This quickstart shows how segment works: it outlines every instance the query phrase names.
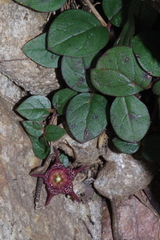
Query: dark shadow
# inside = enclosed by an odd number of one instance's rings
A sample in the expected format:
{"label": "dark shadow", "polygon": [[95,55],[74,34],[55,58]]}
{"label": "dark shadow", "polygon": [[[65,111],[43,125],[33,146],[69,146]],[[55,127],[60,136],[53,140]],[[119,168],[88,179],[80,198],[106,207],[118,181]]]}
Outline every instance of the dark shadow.
{"label": "dark shadow", "polygon": [[145,190],[144,188],[144,191],[147,196],[149,201],[152,206],[156,211],[159,215],[160,217],[160,190],[159,192],[160,186],[160,172],[158,172],[155,176],[151,183],[149,185]]}
{"label": "dark shadow", "polygon": [[[146,49],[150,51],[150,53],[152,56],[152,58],[159,62],[160,65],[160,31],[158,30],[149,30],[151,31],[146,31],[141,33],[140,35],[139,33],[139,38],[142,43]],[[142,57],[143,59],[143,55],[140,54],[136,55],[136,56],[138,60],[139,58],[139,62]],[[152,70],[151,68],[150,71]],[[149,69],[148,70],[149,72]],[[152,72],[151,73],[152,75]],[[147,78],[147,75],[146,76]]]}
{"label": "dark shadow", "polygon": [[[17,115],[22,118],[22,117],[17,111],[17,109],[23,101],[24,101],[28,98],[32,96],[28,91],[27,94],[27,95],[23,97],[14,105],[13,110],[16,114]],[[25,90],[24,89],[24,91],[25,91]]]}

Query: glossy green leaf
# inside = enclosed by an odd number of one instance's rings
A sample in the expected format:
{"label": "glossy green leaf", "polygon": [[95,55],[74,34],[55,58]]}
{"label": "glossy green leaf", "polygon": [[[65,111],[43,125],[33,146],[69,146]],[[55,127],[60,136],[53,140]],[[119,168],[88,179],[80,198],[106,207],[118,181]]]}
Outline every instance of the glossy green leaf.
{"label": "glossy green leaf", "polygon": [[114,45],[115,46],[126,46],[131,47],[132,45],[132,39],[134,34],[135,26],[135,20],[133,16],[131,16],[126,23],[123,28],[120,35],[119,36]]}
{"label": "glossy green leaf", "polygon": [[62,7],[63,5],[66,1],[67,0],[17,0],[15,1],[29,8],[33,9],[37,11],[44,12],[51,12],[56,10]]}
{"label": "glossy green leaf", "polygon": [[127,20],[128,11],[130,0],[103,0],[102,3],[102,5],[104,12],[112,24],[118,27],[122,27],[125,23]]}
{"label": "glossy green leaf", "polygon": [[46,140],[51,141],[55,141],[61,138],[66,132],[65,130],[55,125],[47,125],[45,129],[45,136]]}
{"label": "glossy green leaf", "polygon": [[128,12],[128,16],[134,16],[136,20],[136,29],[137,29],[139,33],[140,31],[150,29],[154,23],[156,18],[157,18],[158,14],[158,12],[154,9],[150,3],[146,1],[132,0],[131,0]]}
{"label": "glossy green leaf", "polygon": [[64,89],[62,89],[56,92],[53,97],[52,99],[52,103],[54,107],[58,112],[60,115],[61,113],[61,115],[66,113],[66,108],[70,100],[76,95],[77,95],[77,92],[74,91],[68,88]]}
{"label": "glossy green leaf", "polygon": [[48,39],[48,50],[56,54],[65,55],[73,57],[85,57],[94,53],[98,51],[104,47],[107,43],[109,39],[109,34],[107,28],[103,27],[94,15],[91,14],[82,10],[75,9],[73,10],[69,10],[65,11],[58,16],[54,21],[51,26],[49,30]]}
{"label": "glossy green leaf", "polygon": [[151,135],[144,138],[142,142],[142,154],[145,159],[149,161],[156,162],[160,162],[160,133],[158,132],[159,133],[154,133]]}
{"label": "glossy green leaf", "polygon": [[72,89],[79,92],[85,92],[89,91],[89,89],[86,78],[86,72],[84,64],[83,58],[78,58],[68,57],[64,56],[62,60],[62,63],[61,68],[63,77],[68,86]]}
{"label": "glossy green leaf", "polygon": [[150,73],[151,75],[156,76],[160,76],[160,31],[157,31],[152,30],[144,32],[143,32],[139,34],[134,37],[132,42],[133,46],[133,50],[137,57],[137,60],[144,70]]}
{"label": "glossy green leaf", "polygon": [[126,142],[118,138],[114,138],[113,141],[114,144],[118,150],[124,153],[128,154],[132,154],[136,152],[139,148],[139,144],[138,143],[134,143]]}
{"label": "glossy green leaf", "polygon": [[46,141],[44,137],[39,138],[41,139],[34,137],[30,136],[30,137],[32,144],[33,150],[35,154],[38,158],[42,159],[46,158],[50,151],[50,147],[49,147],[47,142]]}
{"label": "glossy green leaf", "polygon": [[85,69],[88,69],[90,66],[96,55],[97,57],[98,53],[99,52],[95,52],[95,53],[86,57],[81,58],[83,59],[83,61]]}
{"label": "glossy green leaf", "polygon": [[31,136],[40,137],[42,135],[43,131],[42,127],[43,128],[42,124],[31,121],[25,121],[23,122],[22,123],[26,130]]}
{"label": "glossy green leaf", "polygon": [[46,33],[45,33],[41,35],[28,42],[24,45],[23,49],[22,49],[25,54],[34,61],[39,64],[45,67],[50,68],[57,68],[58,64],[59,56],[54,54],[50,52],[46,49]]}
{"label": "glossy green leaf", "polygon": [[152,90],[154,94],[160,96],[160,80],[156,82],[153,86]]}
{"label": "glossy green leaf", "polygon": [[119,137],[125,141],[132,142],[137,142],[141,140],[144,136],[148,130],[150,125],[150,117],[147,109],[145,105],[138,99],[134,96],[130,96],[126,97],[117,97],[113,102],[110,111],[110,117],[111,123],[116,133]]}
{"label": "glossy green leaf", "polygon": [[95,88],[101,92],[108,95],[119,96],[126,96],[134,94],[139,92],[147,88],[152,78],[145,72],[141,69],[136,60],[131,48],[122,46],[118,46],[113,48],[112,48],[105,53],[99,60],[95,69],[92,70],[91,75],[91,80]]}
{"label": "glossy green leaf", "polygon": [[62,153],[59,157],[61,163],[66,167],[70,166],[69,165],[69,160],[67,155],[63,154]]}
{"label": "glossy green leaf", "polygon": [[122,1],[114,0],[103,0],[102,3],[102,5],[104,12],[105,13],[109,20],[111,20],[113,16],[117,14],[117,13],[122,7]]}
{"label": "glossy green leaf", "polygon": [[32,121],[42,121],[50,114],[48,110],[51,109],[51,104],[48,98],[47,98],[43,96],[37,95],[38,96],[34,96],[30,97],[23,102],[22,103],[17,109],[18,113],[19,113],[24,117]]}
{"label": "glossy green leaf", "polygon": [[103,96],[96,94],[85,93],[81,93],[74,97],[70,102],[67,108],[66,117],[69,128],[73,136],[77,141],[81,142],[85,142],[92,139],[96,137],[103,131],[107,124],[106,107],[107,109],[107,100]]}

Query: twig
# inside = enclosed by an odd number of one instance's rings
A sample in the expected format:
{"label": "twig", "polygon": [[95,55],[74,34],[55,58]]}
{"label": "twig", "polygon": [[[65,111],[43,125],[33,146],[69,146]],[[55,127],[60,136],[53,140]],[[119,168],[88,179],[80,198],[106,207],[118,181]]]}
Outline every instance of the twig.
{"label": "twig", "polygon": [[144,205],[149,209],[150,209],[155,216],[159,219],[160,219],[160,217],[157,211],[155,210],[157,209],[154,209],[148,200],[149,200],[147,195],[141,190],[140,191],[135,193],[134,196]]}
{"label": "twig", "polygon": [[84,220],[82,220],[87,230],[87,231],[93,240],[93,236],[89,228]]}
{"label": "twig", "polygon": [[[43,166],[39,167],[34,171],[30,174],[38,174],[36,173],[40,174],[39,173],[41,174],[45,173],[45,172],[47,169],[48,168],[53,156],[54,156],[54,153],[50,153],[52,154],[49,154]],[[34,202],[35,206],[35,208],[36,210],[40,199],[40,195],[43,182],[43,179],[42,178],[38,178],[37,183],[35,194]]]}
{"label": "twig", "polygon": [[42,178],[38,178],[37,180],[37,184],[35,194],[34,200],[35,208],[36,210],[38,208],[38,204],[40,199],[40,195],[43,182],[43,179]]}
{"label": "twig", "polygon": [[7,62],[17,61],[21,61],[28,60],[28,58],[24,58],[26,59],[7,59],[9,60],[5,59],[7,60],[3,59],[5,60],[0,60],[0,63]]}
{"label": "twig", "polygon": [[102,26],[107,27],[107,24],[96,9],[95,9],[94,5],[89,1],[91,0],[81,0],[82,3],[85,2],[89,8],[90,8],[92,12],[100,22],[102,25]]}

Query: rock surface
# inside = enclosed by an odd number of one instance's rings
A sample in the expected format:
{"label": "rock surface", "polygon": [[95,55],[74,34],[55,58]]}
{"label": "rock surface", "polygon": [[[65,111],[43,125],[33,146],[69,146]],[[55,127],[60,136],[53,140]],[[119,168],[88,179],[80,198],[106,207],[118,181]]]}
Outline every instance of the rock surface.
{"label": "rock surface", "polygon": [[146,188],[150,183],[153,178],[153,173],[151,169],[149,169],[149,165],[143,161],[136,159],[134,159],[131,155],[122,153],[115,153],[111,151],[108,149],[107,153],[106,158],[108,161],[107,163],[99,174],[94,184],[95,187],[100,194],[110,199],[121,198],[125,196],[129,196],[133,194],[142,189]]}
{"label": "rock surface", "polygon": [[0,87],[1,85],[0,92],[0,96],[2,97],[9,102],[10,102],[13,107],[20,99],[26,95],[26,92],[21,89],[13,82],[7,77],[1,73],[0,74]]}
{"label": "rock surface", "polygon": [[[43,208],[46,198],[46,192],[43,185],[39,206],[43,207],[35,211],[33,201],[36,182],[36,179],[29,176],[30,171],[41,164],[40,160],[35,157],[31,149],[31,144],[28,137],[24,132],[19,123],[19,120],[10,108],[10,105],[0,98],[0,174],[0,239],[7,240],[35,240],[39,239],[44,240],[58,240],[113,240],[111,228],[111,218],[110,213],[106,204],[106,200],[97,195],[94,190],[80,181],[85,177],[78,174],[74,186],[75,193],[84,195],[81,203],[75,202],[63,195],[58,195],[53,198],[49,206],[45,208]],[[119,224],[120,232],[123,240],[158,240],[158,218],[137,199],[133,198],[131,199],[122,199],[118,202]],[[113,159],[110,158],[108,163],[112,163]]]}
{"label": "rock surface", "polygon": [[[42,26],[46,23],[46,19],[47,15],[43,13],[39,13],[28,9],[10,0],[4,0],[0,2],[0,12],[2,13],[0,19],[0,31],[1,35],[0,42],[0,72],[6,76],[13,82],[17,85],[26,91],[32,94],[38,94],[45,95],[49,93],[55,89],[60,88],[55,74],[55,70],[43,67],[38,65],[29,59],[21,50],[25,43],[42,33]],[[0,92],[3,97],[3,91],[0,91]],[[14,60],[12,61],[5,61],[7,60]]]}
{"label": "rock surface", "polygon": [[[115,187],[115,176],[123,190],[117,188],[118,195],[126,195],[145,186],[150,182],[152,175],[145,169],[143,176],[146,180],[141,179],[140,184],[136,189],[134,184],[136,178],[131,170],[132,177],[128,177],[126,188],[122,185],[126,184],[123,172],[123,164],[121,155],[116,156],[118,168],[115,167],[115,153],[107,154],[105,146],[97,150],[97,138],[84,144],[79,144],[67,135],[56,143],[58,147],[76,160],[75,165],[88,165],[88,176],[83,173],[78,174],[74,184],[74,190],[82,199],[81,203],[75,202],[69,197],[62,195],[58,195],[53,198],[49,206],[43,208],[46,198],[46,191],[43,186],[39,205],[41,208],[34,210],[34,195],[36,183],[36,179],[29,176],[30,171],[41,164],[41,160],[37,159],[33,153],[30,141],[19,123],[19,119],[11,109],[27,92],[46,95],[54,89],[58,89],[59,85],[56,78],[54,69],[49,69],[39,66],[32,61],[26,58],[21,49],[25,43],[42,32],[41,28],[46,21],[46,14],[34,12],[10,0],[0,0],[0,7],[1,14],[0,21],[0,30],[1,34],[0,45],[0,81],[1,85],[0,94],[0,200],[0,239],[7,240],[105,240],[113,240],[111,225],[111,217],[110,204],[108,200],[98,195],[90,183],[95,180],[91,178],[90,171],[93,164],[97,166],[96,173],[102,161],[99,160],[99,155],[108,161],[105,167],[99,174],[98,178],[95,182],[96,187],[102,195],[111,198],[115,191],[104,192],[104,188]],[[117,207],[119,219],[118,225],[120,232],[121,240],[159,240],[159,219],[145,206],[135,197],[129,199],[125,197],[118,200]],[[107,186],[103,185],[103,190],[101,193],[100,180],[101,176]],[[135,171],[141,171],[143,167],[134,163]],[[108,177],[109,169],[117,170]],[[24,59],[26,60],[7,61],[14,59]],[[103,177],[107,173],[106,179]],[[107,169],[107,165],[111,167]],[[105,181],[108,179],[109,183]]]}
{"label": "rock surface", "polygon": [[[153,214],[150,209],[149,209],[143,204],[135,197],[134,196],[130,199],[126,199],[124,198],[120,200],[117,204],[118,220],[118,226],[120,235],[120,239],[118,240],[159,240],[159,221],[158,217]],[[107,205],[104,207],[102,225],[102,236],[101,240],[113,240],[112,233],[110,226],[111,225],[110,212]]]}
{"label": "rock surface", "polygon": [[[21,127],[15,114],[10,109],[4,100],[0,98],[0,124],[1,128],[0,141],[0,219],[0,239],[7,240],[31,240],[29,239],[35,240],[39,239],[44,240],[48,239],[51,240],[75,240],[89,240],[93,239],[97,240],[101,240],[101,198],[96,194],[93,195],[92,199],[84,203],[79,203],[65,197],[65,195],[58,195],[53,198],[50,204],[47,208],[42,208],[38,210],[34,210],[33,197],[36,183],[36,179],[29,176],[29,172],[34,168],[40,164],[40,160],[35,157],[31,149],[31,145],[29,139]],[[46,195],[45,189],[43,188],[40,202],[40,206],[44,206]],[[77,190],[75,186],[75,191],[77,194]]]}

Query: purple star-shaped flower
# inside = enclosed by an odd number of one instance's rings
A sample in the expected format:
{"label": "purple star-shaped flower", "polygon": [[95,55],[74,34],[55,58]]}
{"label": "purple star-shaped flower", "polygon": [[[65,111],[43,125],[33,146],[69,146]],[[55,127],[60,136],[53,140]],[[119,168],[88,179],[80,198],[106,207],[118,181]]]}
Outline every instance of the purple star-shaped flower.
{"label": "purple star-shaped flower", "polygon": [[72,196],[79,202],[80,202],[80,200],[73,190],[73,183],[72,183],[74,179],[77,174],[78,173],[83,170],[86,166],[76,169],[73,169],[68,167],[66,168],[60,161],[58,156],[58,152],[59,151],[55,150],[56,155],[56,159],[54,163],[49,170],[48,170],[43,174],[31,174],[31,176],[43,178],[46,189],[48,193],[48,196],[45,205],[46,206],[48,205],[54,195],[61,194],[68,194]]}

